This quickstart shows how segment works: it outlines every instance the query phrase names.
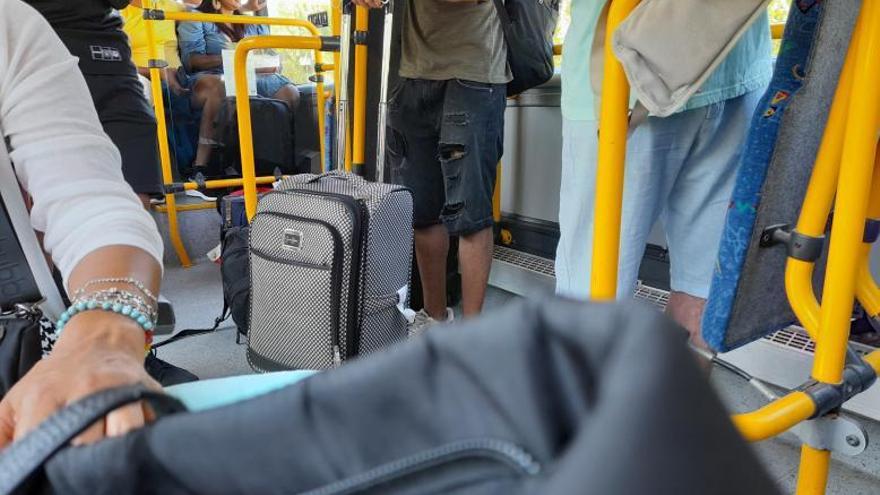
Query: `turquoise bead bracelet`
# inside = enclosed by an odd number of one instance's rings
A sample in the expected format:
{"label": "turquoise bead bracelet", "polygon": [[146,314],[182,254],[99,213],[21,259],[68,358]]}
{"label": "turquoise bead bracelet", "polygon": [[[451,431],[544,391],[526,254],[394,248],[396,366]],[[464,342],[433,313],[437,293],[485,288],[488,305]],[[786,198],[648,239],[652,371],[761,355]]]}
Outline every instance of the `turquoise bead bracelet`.
{"label": "turquoise bead bracelet", "polygon": [[59,335],[68,322],[77,314],[90,311],[101,311],[112,312],[127,317],[136,323],[148,334],[154,330],[156,315],[152,308],[140,298],[124,291],[113,290],[109,291],[100,291],[89,298],[75,300],[69,308],[61,314],[56,324],[56,328]]}

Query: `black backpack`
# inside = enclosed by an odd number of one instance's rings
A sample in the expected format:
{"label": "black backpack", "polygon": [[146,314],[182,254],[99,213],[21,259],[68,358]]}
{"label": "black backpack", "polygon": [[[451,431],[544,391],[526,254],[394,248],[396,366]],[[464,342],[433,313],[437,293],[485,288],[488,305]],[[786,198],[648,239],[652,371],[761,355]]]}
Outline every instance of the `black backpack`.
{"label": "black backpack", "polygon": [[553,38],[559,15],[559,0],[493,0],[500,19],[508,51],[508,63],[514,78],[507,86],[507,95],[512,96],[547,82],[554,75],[553,48]]}
{"label": "black backpack", "polygon": [[144,428],[88,446],[66,448],[67,442],[103,415],[121,405],[145,399],[160,413],[182,410],[180,403],[139,387],[110,390],[71,405],[0,454],[0,494],[24,486],[40,494],[213,494],[407,495],[418,494],[479,495],[566,495],[583,493],[624,495],[737,494],[772,494],[779,493],[734,425],[686,346],[686,334],[655,311],[630,305],[588,304],[558,300],[524,302],[457,326],[433,329],[418,338],[252,400],[202,412],[171,414]]}
{"label": "black backpack", "polygon": [[[257,176],[287,175],[297,173],[293,150],[294,137],[293,130],[293,115],[283,101],[255,96],[250,96],[250,103],[256,172]],[[217,143],[211,169],[207,175],[214,176],[241,175],[241,157],[235,97],[228,97],[222,105],[214,125],[214,133]]]}

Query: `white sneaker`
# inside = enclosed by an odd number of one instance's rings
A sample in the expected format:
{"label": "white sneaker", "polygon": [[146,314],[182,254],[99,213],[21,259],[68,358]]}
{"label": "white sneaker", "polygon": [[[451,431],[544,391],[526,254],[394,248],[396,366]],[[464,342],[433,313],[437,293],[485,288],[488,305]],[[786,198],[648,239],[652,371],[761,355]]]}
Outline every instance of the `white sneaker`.
{"label": "white sneaker", "polygon": [[217,197],[209,196],[198,190],[186,190],[184,195],[191,197],[200,199],[206,202],[217,202]]}
{"label": "white sneaker", "polygon": [[416,336],[421,334],[429,328],[440,323],[446,323],[454,321],[454,313],[452,308],[446,308],[447,318],[443,321],[438,321],[433,318],[423,309],[416,313],[414,320],[409,326],[409,336]]}

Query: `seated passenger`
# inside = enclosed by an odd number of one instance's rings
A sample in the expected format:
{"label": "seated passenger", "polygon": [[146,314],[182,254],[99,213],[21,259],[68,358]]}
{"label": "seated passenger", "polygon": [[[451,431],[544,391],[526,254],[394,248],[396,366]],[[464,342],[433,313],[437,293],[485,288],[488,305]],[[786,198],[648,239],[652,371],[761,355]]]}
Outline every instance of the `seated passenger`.
{"label": "seated passenger", "polygon": [[[124,23],[123,30],[128,37],[132,55],[132,59],[140,76],[145,79],[145,96],[151,100],[151,94],[148,83],[151,76],[149,66],[150,50],[146,25],[147,21],[143,17],[144,10],[141,0],[136,0],[120,11]],[[156,52],[168,65],[160,71],[163,83],[176,95],[184,95],[189,91],[180,83],[177,72],[181,65],[178,49],[175,21],[166,20],[153,22],[153,33]],[[154,0],[153,7],[168,12],[177,12],[185,9],[185,4],[174,0]]]}
{"label": "seated passenger", "polygon": [[[60,407],[97,391],[125,384],[141,383],[159,389],[144,369],[145,348],[155,317],[162,267],[162,241],[155,224],[123,177],[120,153],[104,132],[76,59],[70,55],[44,18],[19,0],[0,0],[0,111],[0,161],[0,193],[7,204],[21,204],[22,189],[33,199],[29,220],[25,208],[9,209],[13,223],[18,219],[44,234],[43,246],[59,270],[74,303],[101,302],[95,309],[85,309],[67,319],[61,315],[63,331],[52,353],[37,364],[0,401],[0,449],[28,432]],[[118,410],[85,433],[80,440],[95,440],[106,435],[119,435],[143,424],[145,415],[139,405]],[[141,319],[102,309],[103,303],[120,304],[124,302],[143,314]],[[18,229],[19,237],[34,235],[27,229]]]}
{"label": "seated passenger", "polygon": [[[631,297],[649,234],[658,217],[664,221],[671,262],[671,292],[667,312],[691,333],[692,343],[705,346],[700,336],[700,325],[729,201],[751,117],[772,75],[770,34],[767,16],[763,16],[747,32],[702,88],[678,114],[665,118],[650,118],[635,130],[628,143],[623,204],[617,294],[619,298]],[[556,260],[557,293],[576,298],[589,298],[595,198],[598,131],[596,104],[591,90],[590,55],[596,24],[605,2],[597,0],[572,0],[572,22],[565,41],[562,102],[563,122],[562,174],[559,217],[561,233]]]}
{"label": "seated passenger", "polygon": [[156,123],[152,109],[144,97],[136,69],[132,63],[128,40],[122,30],[122,20],[113,8],[116,3],[109,0],[24,0],[45,17],[71,53],[79,59],[78,66],[85,78],[104,130],[122,154],[122,165],[125,178],[140,197],[145,208],[149,208],[151,196],[163,194],[157,140]]}
{"label": "seated passenger", "polygon": [[[198,151],[193,167],[196,172],[207,165],[210,157],[211,147],[215,143],[212,124],[226,95],[223,80],[222,52],[245,37],[270,34],[268,26],[262,25],[254,25],[196,22],[182,22],[177,25],[181,59],[187,74],[185,84],[192,92],[192,97],[196,106],[203,109],[204,115],[200,130]],[[257,93],[261,96],[280,100],[286,102],[292,112],[298,104],[300,95],[295,85],[280,73],[280,67],[259,69],[257,77]],[[242,3],[238,0],[203,0],[197,9],[205,13],[214,14],[241,15]]]}

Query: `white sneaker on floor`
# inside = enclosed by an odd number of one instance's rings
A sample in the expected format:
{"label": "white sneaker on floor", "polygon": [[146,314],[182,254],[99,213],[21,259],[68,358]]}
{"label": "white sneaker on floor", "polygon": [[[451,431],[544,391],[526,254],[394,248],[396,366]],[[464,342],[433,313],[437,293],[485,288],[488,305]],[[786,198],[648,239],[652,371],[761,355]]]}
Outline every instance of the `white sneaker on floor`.
{"label": "white sneaker on floor", "polygon": [[423,309],[416,313],[414,320],[409,326],[409,333],[410,337],[419,335],[431,327],[438,324],[451,322],[454,321],[454,313],[452,308],[446,308],[447,316],[444,321],[439,321],[433,318]]}
{"label": "white sneaker on floor", "polygon": [[209,196],[198,190],[186,190],[185,193],[186,196],[197,198],[207,202],[217,202],[217,197]]}

